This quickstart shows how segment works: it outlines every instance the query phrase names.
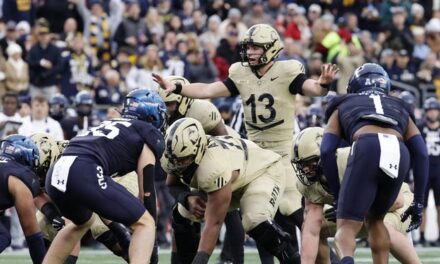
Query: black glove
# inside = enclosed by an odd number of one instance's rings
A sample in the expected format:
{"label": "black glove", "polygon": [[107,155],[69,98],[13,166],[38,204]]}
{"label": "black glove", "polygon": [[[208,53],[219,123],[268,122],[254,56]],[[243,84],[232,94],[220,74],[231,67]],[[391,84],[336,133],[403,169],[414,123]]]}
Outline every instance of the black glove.
{"label": "black glove", "polygon": [[422,215],[423,209],[424,207],[422,203],[417,202],[413,201],[412,203],[405,211],[401,216],[401,222],[405,222],[410,215],[411,217],[411,222],[409,228],[405,231],[408,232],[417,229],[420,225],[422,221]]}
{"label": "black glove", "polygon": [[333,206],[329,208],[324,211],[324,216],[326,220],[332,222],[336,222],[336,208],[337,207]]}
{"label": "black glove", "polygon": [[63,228],[65,224],[65,220],[61,217],[56,217],[52,219],[51,223],[52,227],[58,231],[62,229]]}

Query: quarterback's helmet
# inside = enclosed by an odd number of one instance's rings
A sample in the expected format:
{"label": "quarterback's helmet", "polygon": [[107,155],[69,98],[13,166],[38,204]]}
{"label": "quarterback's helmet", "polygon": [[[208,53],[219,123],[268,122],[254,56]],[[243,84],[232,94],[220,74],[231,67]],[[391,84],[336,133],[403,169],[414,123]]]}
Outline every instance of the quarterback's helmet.
{"label": "quarterback's helmet", "polygon": [[[159,89],[159,94],[162,98],[165,103],[173,102],[177,102],[177,110],[180,115],[185,116],[186,113],[188,109],[194,100],[194,99],[177,94],[173,93],[166,93],[164,89]],[[168,76],[164,78],[164,79],[171,82],[175,84],[179,83],[183,85],[190,84],[190,83],[186,78],[179,76]],[[170,115],[173,113],[169,113]]]}
{"label": "quarterback's helmet", "polygon": [[32,169],[38,164],[40,158],[39,151],[35,143],[30,139],[21,135],[15,134],[6,137],[1,141],[0,148],[0,155],[8,157],[14,160],[23,165],[27,166]]}
{"label": "quarterback's helmet", "polygon": [[165,151],[164,156],[168,163],[165,167],[169,169],[171,173],[182,178],[185,183],[190,184],[193,174],[197,168],[201,161],[207,146],[207,137],[200,122],[192,118],[182,118],[172,124],[167,130],[165,138]]}
{"label": "quarterback's helmet", "polygon": [[347,93],[360,93],[368,91],[383,94],[388,94],[390,90],[391,86],[391,81],[387,73],[383,68],[383,67],[375,63],[366,63],[356,69],[350,78],[348,84],[347,89]]}
{"label": "quarterback's helmet", "polygon": [[37,146],[39,154],[39,159],[34,169],[37,175],[41,178],[45,178],[46,174],[50,167],[58,158],[60,154],[59,149],[57,143],[52,136],[46,133],[39,133],[41,132],[32,134],[29,138],[34,142],[34,144]]}
{"label": "quarterback's helmet", "polygon": [[[308,186],[312,184],[318,180],[322,174],[322,169],[320,165],[320,147],[324,131],[324,129],[320,127],[310,127],[303,130],[295,136],[293,143],[292,150],[292,158],[291,163],[296,172],[298,178],[304,185]],[[307,170],[304,169],[307,167]]]}
{"label": "quarterback's helmet", "polygon": [[[247,30],[244,37],[240,43],[240,51],[241,61],[244,66],[259,66],[264,65],[275,59],[283,48],[283,44],[280,37],[278,33],[274,28],[267,24],[256,24]],[[259,60],[259,63],[256,65],[249,65],[249,59],[247,53],[247,45],[253,45],[261,47],[265,50],[264,51]]]}
{"label": "quarterback's helmet", "polygon": [[428,110],[435,109],[440,110],[440,105],[439,101],[435,98],[433,97],[427,98],[423,105],[423,109],[426,111]]}
{"label": "quarterback's helmet", "polygon": [[414,106],[416,100],[414,96],[411,92],[406,91],[402,91],[399,95],[398,98],[402,99],[404,101],[409,104],[409,105]]}
{"label": "quarterback's helmet", "polygon": [[79,92],[75,97],[75,101],[76,110],[79,116],[87,116],[91,114],[94,102],[93,95],[89,92],[84,90],[84,91]]}
{"label": "quarterback's helmet", "polygon": [[54,95],[49,101],[49,115],[54,119],[58,121],[62,119],[63,118],[67,108],[69,104],[68,100],[64,95],[57,93],[59,94]]}
{"label": "quarterback's helmet", "polygon": [[145,89],[136,89],[127,94],[125,98],[123,107],[122,111],[122,115],[124,118],[135,119],[145,121],[150,123],[154,126],[160,130],[164,129],[166,125],[166,121],[167,117],[165,104],[162,99],[157,92],[151,90]]}

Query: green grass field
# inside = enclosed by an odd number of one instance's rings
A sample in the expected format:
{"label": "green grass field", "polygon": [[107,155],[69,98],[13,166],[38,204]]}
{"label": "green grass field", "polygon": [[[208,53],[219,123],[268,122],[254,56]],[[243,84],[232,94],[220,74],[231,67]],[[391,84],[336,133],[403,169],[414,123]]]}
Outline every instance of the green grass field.
{"label": "green grass field", "polygon": [[[125,263],[118,258],[113,256],[108,250],[102,250],[82,249],[78,263],[79,264],[110,264]],[[5,252],[0,255],[0,264],[31,264],[27,249],[22,251],[9,252]],[[421,259],[422,263],[440,263],[440,248],[417,248],[418,255]],[[356,252],[356,263],[372,263],[370,252],[368,248],[359,248]],[[258,254],[255,249],[246,249],[245,254],[245,263],[260,263],[259,261]],[[160,250],[160,263],[169,264],[170,255],[169,250]],[[209,263],[216,263],[219,250],[217,248]],[[391,259],[390,263],[400,263],[392,258]]]}

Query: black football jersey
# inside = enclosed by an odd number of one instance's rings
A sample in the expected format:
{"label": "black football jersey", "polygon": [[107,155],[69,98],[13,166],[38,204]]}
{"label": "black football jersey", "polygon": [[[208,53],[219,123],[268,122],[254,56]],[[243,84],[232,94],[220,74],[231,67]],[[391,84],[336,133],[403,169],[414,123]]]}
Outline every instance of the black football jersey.
{"label": "black football jersey", "polygon": [[419,130],[420,130],[421,134],[425,141],[429,157],[429,161],[431,165],[432,164],[436,163],[436,164],[440,163],[440,128],[432,129],[427,126],[426,121],[418,126]]}
{"label": "black football jersey", "polygon": [[20,179],[29,189],[34,197],[39,193],[40,188],[39,179],[33,171],[27,167],[13,160],[0,156],[0,211],[14,206],[14,201],[12,197],[9,193],[8,186],[8,180],[9,176],[14,176]]}
{"label": "black football jersey", "polygon": [[163,137],[159,130],[149,123],[143,121],[126,119],[114,119],[112,120],[103,122],[98,126],[91,129],[84,135],[74,137],[70,142],[63,155],[89,156],[97,160],[103,167],[105,175],[123,175],[137,169],[137,162],[145,143],[155,155],[156,160],[160,160],[164,149],[164,142]]}
{"label": "black football jersey", "polygon": [[390,128],[394,129],[403,135],[405,134],[408,124],[410,118],[414,119],[412,112],[408,104],[398,98],[384,95],[372,94],[347,94],[336,98],[335,98],[330,102],[326,111],[326,120],[328,120],[334,111],[338,109],[339,120],[342,130],[344,139],[351,142],[353,134],[361,127],[367,125],[373,125]]}

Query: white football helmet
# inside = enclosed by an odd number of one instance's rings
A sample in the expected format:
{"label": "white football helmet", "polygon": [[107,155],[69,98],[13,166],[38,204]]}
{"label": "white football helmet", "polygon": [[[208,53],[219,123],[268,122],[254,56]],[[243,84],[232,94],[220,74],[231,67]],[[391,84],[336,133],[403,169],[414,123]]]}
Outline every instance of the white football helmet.
{"label": "white football helmet", "polygon": [[35,167],[35,171],[37,175],[41,178],[45,178],[46,174],[50,167],[58,158],[60,154],[59,148],[57,143],[51,135],[44,133],[39,132],[33,134],[29,137],[36,145],[39,151],[39,159]]}
{"label": "white football helmet", "polygon": [[[185,116],[186,113],[190,106],[194,100],[194,99],[177,94],[173,93],[167,93],[162,89],[160,87],[158,91],[160,96],[161,96],[165,103],[172,102],[177,102],[178,106],[177,105],[177,110],[180,115]],[[164,79],[171,82],[175,84],[179,83],[183,85],[190,84],[190,83],[186,78],[179,76],[168,76],[164,78]],[[170,116],[174,113],[168,113]]]}

